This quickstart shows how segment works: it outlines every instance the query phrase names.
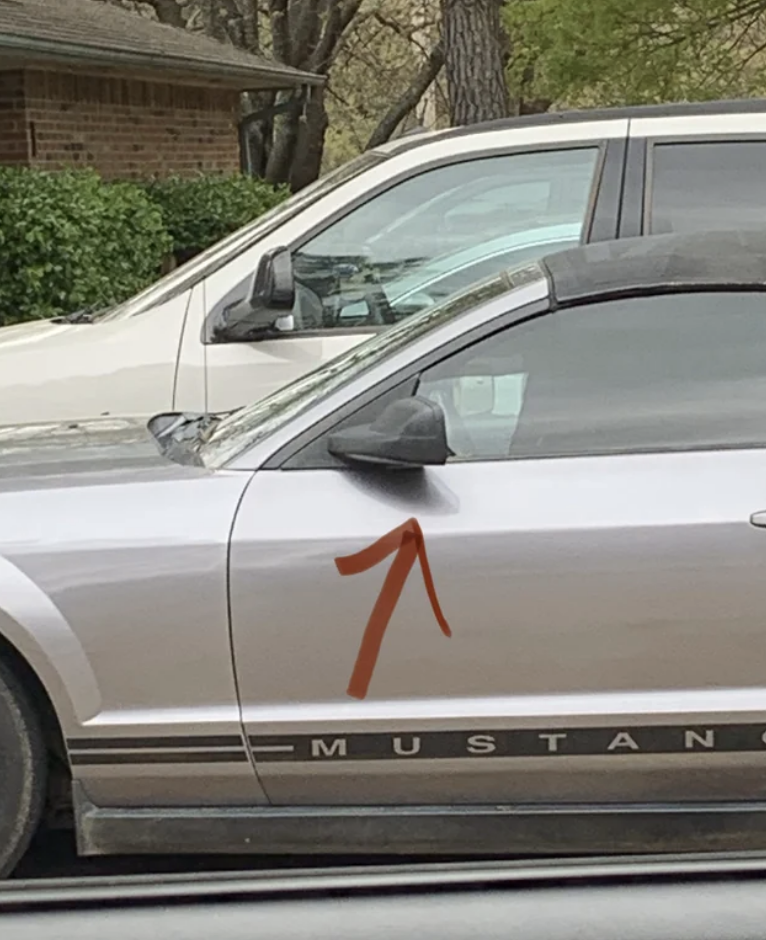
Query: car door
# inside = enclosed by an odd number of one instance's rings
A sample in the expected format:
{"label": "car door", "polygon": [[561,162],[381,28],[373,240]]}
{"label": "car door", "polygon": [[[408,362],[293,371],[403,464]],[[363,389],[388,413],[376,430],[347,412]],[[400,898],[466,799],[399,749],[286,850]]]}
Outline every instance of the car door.
{"label": "car door", "polygon": [[321,438],[277,469],[258,471],[241,505],[231,543],[231,593],[234,651],[244,719],[261,781],[271,801],[280,804],[356,804],[587,803],[761,799],[765,790],[766,578],[766,370],[760,350],[766,341],[766,297],[760,293],[693,293],[631,298],[583,306],[527,320],[448,355],[388,395],[420,394],[441,403],[455,459],[411,474],[344,468],[328,457]]}
{"label": "car door", "polygon": [[762,170],[766,153],[766,113],[707,114],[631,119],[627,169],[620,230],[621,237],[643,234],[683,233],[701,231],[762,228],[766,217],[766,176]]}
{"label": "car door", "polygon": [[[246,295],[259,252],[252,250],[252,268],[239,261],[236,281],[227,267],[213,274],[206,281],[208,326],[204,332],[208,410],[223,411],[256,400],[354,346],[374,332],[436,300],[440,289],[459,290],[492,271],[513,263],[583,240],[612,237],[616,232],[627,120],[549,128],[544,127],[481,135],[467,145],[429,145],[428,156],[418,160],[411,154],[407,166],[346,204],[327,211],[327,217],[298,232],[293,225],[289,241],[299,290],[291,330],[280,335],[236,343],[208,328],[229,305]],[[465,263],[466,252],[497,241],[502,236],[509,240],[504,250],[495,253],[494,267],[479,253],[476,263]],[[436,294],[409,289],[419,272],[439,261],[440,283],[429,277]]]}

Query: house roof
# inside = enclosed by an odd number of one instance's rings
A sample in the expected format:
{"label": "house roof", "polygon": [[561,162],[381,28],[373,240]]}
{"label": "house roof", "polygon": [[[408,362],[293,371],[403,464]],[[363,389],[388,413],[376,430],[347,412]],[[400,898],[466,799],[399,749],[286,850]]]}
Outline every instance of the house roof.
{"label": "house roof", "polygon": [[263,57],[254,55],[207,36],[166,25],[98,0],[0,0],[0,60],[28,57],[39,63],[55,63],[81,67],[90,65],[113,70],[123,68],[180,75],[188,79],[205,79],[205,83],[237,87],[241,90],[272,89],[321,84],[323,77],[290,68]]}

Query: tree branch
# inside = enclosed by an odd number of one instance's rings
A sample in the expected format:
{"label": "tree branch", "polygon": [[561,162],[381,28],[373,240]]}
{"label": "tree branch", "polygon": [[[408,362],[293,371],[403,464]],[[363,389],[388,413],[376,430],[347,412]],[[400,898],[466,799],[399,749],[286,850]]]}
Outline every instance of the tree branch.
{"label": "tree branch", "polygon": [[160,22],[180,28],[185,28],[186,24],[180,6],[176,0],[145,0],[154,10]]}
{"label": "tree branch", "polygon": [[291,64],[291,45],[288,12],[288,0],[269,0],[269,13],[272,37],[272,43],[274,55],[277,60],[285,64]]}
{"label": "tree branch", "polygon": [[363,0],[334,0],[325,29],[308,65],[310,70],[322,74],[326,74],[331,64],[339,43],[347,29],[360,9]]}
{"label": "tree branch", "polygon": [[409,86],[397,101],[390,107],[373,132],[365,148],[367,150],[377,147],[389,140],[401,122],[417,105],[430,86],[436,79],[444,64],[445,58],[444,44],[440,41],[433,49],[429,56],[413,79]]}
{"label": "tree branch", "polygon": [[424,55],[428,55],[426,46],[417,39],[418,34],[422,34],[427,31],[433,29],[436,25],[436,21],[424,21],[416,25],[405,27],[402,24],[378,11],[374,11],[373,17],[380,25],[394,33],[420,50]]}
{"label": "tree branch", "polygon": [[292,64],[296,67],[301,68],[315,48],[321,34],[321,12],[322,0],[303,0],[294,29],[291,30],[293,37],[293,58]]}

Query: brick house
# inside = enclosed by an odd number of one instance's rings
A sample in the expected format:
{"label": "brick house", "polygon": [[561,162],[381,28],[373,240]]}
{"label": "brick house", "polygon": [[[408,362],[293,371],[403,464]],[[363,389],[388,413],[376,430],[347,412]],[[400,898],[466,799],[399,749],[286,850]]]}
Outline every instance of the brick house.
{"label": "brick house", "polygon": [[245,52],[206,36],[171,27],[96,0],[0,0],[0,164],[55,169],[70,166],[90,166],[109,179],[236,170],[240,168],[239,103],[243,91],[296,88],[320,83],[321,79]]}

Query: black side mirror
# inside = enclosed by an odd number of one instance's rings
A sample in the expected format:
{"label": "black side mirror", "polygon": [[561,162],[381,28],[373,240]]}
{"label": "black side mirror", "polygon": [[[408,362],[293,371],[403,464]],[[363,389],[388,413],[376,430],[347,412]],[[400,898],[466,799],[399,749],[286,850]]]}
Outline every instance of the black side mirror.
{"label": "black side mirror", "polygon": [[[267,252],[261,257],[246,297],[233,303],[223,311],[222,323],[217,332],[220,338],[229,341],[256,339],[273,328],[293,330],[290,314],[294,307],[296,292],[291,253],[286,247],[280,247]],[[280,328],[280,320],[291,321],[285,326]]]}
{"label": "black side mirror", "polygon": [[416,396],[391,403],[374,423],[344,429],[330,436],[328,447],[331,454],[346,462],[353,464],[371,464],[394,469],[420,468],[429,465],[444,465],[451,454],[447,441],[446,425],[444,413],[438,404],[428,399]]}
{"label": "black side mirror", "polygon": [[251,306],[255,309],[262,308],[275,311],[284,310],[292,310],[295,302],[295,284],[291,253],[286,247],[280,247],[267,252],[261,258],[254,277],[250,299]]}

